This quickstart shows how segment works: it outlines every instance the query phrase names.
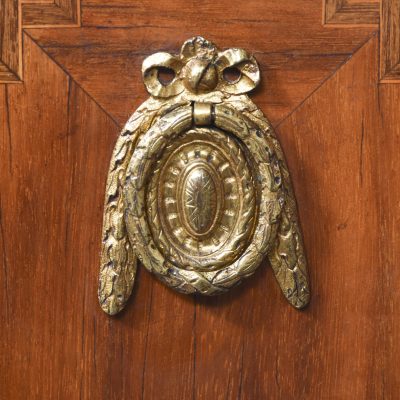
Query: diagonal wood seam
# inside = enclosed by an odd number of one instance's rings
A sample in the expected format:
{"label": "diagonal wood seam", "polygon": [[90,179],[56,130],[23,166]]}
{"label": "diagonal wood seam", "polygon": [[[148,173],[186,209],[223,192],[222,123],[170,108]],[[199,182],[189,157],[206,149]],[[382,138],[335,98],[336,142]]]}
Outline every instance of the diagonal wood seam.
{"label": "diagonal wood seam", "polygon": [[70,78],[70,80],[74,82],[80,90],[84,93],[103,111],[113,122],[119,129],[122,129],[122,125],[100,104],[99,103],[88,91],[83,88],[81,84],[73,78],[69,72],[65,69],[65,67],[56,60],[42,47],[40,45],[29,33],[27,30],[24,30],[24,35],[25,35],[50,59]]}
{"label": "diagonal wood seam", "polygon": [[[22,82],[20,79],[19,75],[13,71],[13,70],[5,61],[0,59],[0,66],[8,70],[4,73],[6,73],[12,76],[16,80],[11,80],[10,83],[17,82]],[[5,83],[0,80],[0,84],[3,83]],[[4,82],[7,83],[9,82]]]}
{"label": "diagonal wood seam", "polygon": [[277,128],[283,123],[306,102],[308,98],[309,98],[326,84],[336,73],[354,57],[354,55],[367,45],[370,40],[377,36],[378,32],[379,31],[375,31],[359,46],[356,49],[352,54],[348,56],[346,60],[345,60],[329,75],[313,90],[303,99],[301,103],[300,103],[287,115],[275,124],[274,127]]}

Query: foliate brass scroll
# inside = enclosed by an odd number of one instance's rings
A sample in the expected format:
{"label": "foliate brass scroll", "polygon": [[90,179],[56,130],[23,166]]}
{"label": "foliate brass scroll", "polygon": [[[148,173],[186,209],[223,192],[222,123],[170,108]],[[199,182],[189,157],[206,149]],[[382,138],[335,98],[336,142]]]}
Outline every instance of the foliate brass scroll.
{"label": "foliate brass scroll", "polygon": [[[303,308],[308,302],[310,297],[304,252],[294,196],[284,156],[270,124],[247,95],[260,81],[259,70],[256,60],[243,50],[234,48],[222,51],[200,36],[185,42],[178,57],[167,53],[155,53],[143,61],[143,80],[151,97],[141,105],[126,124],[115,146],[108,177],[106,192],[99,290],[100,305],[107,314],[115,314],[123,308],[132,291],[138,260],[164,283],[180,292],[213,295],[225,292],[253,273],[264,257],[268,257],[278,282],[287,300],[296,308]],[[171,78],[167,83],[161,79],[164,71],[170,72]]]}

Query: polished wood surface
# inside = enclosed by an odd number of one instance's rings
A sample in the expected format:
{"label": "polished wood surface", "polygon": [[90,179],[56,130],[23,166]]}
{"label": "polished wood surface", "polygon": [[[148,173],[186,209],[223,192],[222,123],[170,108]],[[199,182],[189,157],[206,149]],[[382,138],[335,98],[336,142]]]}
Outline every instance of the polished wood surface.
{"label": "polished wood surface", "polygon": [[[397,310],[400,306],[400,250],[398,238],[400,207],[399,115],[400,85],[379,84],[379,37],[375,27],[329,28],[321,25],[322,3],[309,1],[304,9],[295,1],[282,5],[272,2],[235,3],[223,17],[223,7],[213,3],[198,12],[182,11],[182,26],[174,27],[177,15],[172,6],[163,13],[159,3],[119,1],[118,8],[136,7],[137,27],[132,13],[106,15],[107,5],[99,6],[92,1],[83,4],[83,23],[91,26],[63,29],[27,29],[24,34],[24,83],[0,85],[0,307],[0,397],[7,399],[324,399],[398,399],[399,387],[400,328]],[[133,296],[123,314],[108,318],[97,304],[97,284],[104,188],[110,156],[122,123],[147,96],[140,82],[140,63],[146,55],[158,50],[177,51],[182,40],[199,32],[224,46],[240,46],[253,49],[260,65],[265,83],[252,97],[275,125],[292,174],[309,262],[312,297],[310,306],[301,313],[287,305],[266,261],[253,277],[227,295],[213,298],[195,298],[174,293],[140,267]],[[155,13],[146,15],[141,4],[152,4]],[[233,18],[239,19],[219,28],[216,22]]]}

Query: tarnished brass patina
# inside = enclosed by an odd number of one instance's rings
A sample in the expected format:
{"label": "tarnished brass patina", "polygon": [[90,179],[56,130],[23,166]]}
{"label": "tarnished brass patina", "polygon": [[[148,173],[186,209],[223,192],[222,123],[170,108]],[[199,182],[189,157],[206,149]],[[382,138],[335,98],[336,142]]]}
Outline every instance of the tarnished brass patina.
{"label": "tarnished brass patina", "polygon": [[[308,303],[310,294],[304,252],[294,196],[288,171],[282,151],[271,126],[262,113],[246,94],[257,86],[260,79],[257,61],[244,50],[234,48],[222,51],[200,36],[185,42],[178,56],[167,53],[155,53],[144,60],[142,70],[144,83],[151,97],[139,107],[126,124],[116,144],[110,166],[106,191],[99,289],[99,299],[102,309],[109,314],[115,314],[123,308],[132,291],[138,260],[164,283],[180,292],[213,295],[225,292],[253,273],[267,255],[284,296],[295,308],[302,308]],[[169,82],[162,81],[161,74],[167,69],[172,76]],[[229,73],[236,69],[236,77],[229,78]]]}

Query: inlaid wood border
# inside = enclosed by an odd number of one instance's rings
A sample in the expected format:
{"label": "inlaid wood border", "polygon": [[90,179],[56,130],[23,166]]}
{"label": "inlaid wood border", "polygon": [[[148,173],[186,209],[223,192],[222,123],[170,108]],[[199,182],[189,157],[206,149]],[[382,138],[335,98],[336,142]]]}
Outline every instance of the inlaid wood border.
{"label": "inlaid wood border", "polygon": [[21,18],[21,6],[17,0],[0,0],[0,79],[0,83],[6,83],[19,82],[22,74],[22,41]]}
{"label": "inlaid wood border", "polygon": [[381,83],[400,83],[400,0],[382,0],[381,9],[380,36],[380,73]]}
{"label": "inlaid wood border", "polygon": [[380,4],[379,0],[371,2],[353,2],[350,0],[323,0],[323,24],[328,26],[345,25],[370,26],[370,25],[374,26],[379,24],[380,16]]}
{"label": "inlaid wood border", "polygon": [[[20,82],[22,78],[22,28],[55,27],[80,27],[80,0],[0,0],[0,27],[5,27],[0,30],[0,83],[13,83]],[[380,73],[381,83],[400,83],[400,0],[382,0],[379,5],[379,1],[354,3],[350,0],[323,0],[323,22],[326,27],[345,26],[376,26],[380,19]]]}
{"label": "inlaid wood border", "polygon": [[55,0],[50,2],[45,0],[37,2],[37,1],[22,0],[22,22],[24,28],[45,27],[80,27],[80,0]]}
{"label": "inlaid wood border", "polygon": [[380,28],[380,83],[400,83],[400,0],[386,0],[367,2],[354,3],[348,0],[323,0],[323,24],[328,27],[376,26]]}

